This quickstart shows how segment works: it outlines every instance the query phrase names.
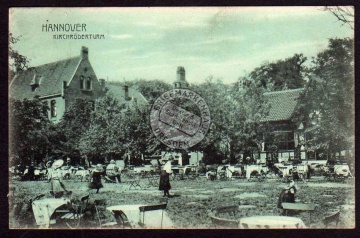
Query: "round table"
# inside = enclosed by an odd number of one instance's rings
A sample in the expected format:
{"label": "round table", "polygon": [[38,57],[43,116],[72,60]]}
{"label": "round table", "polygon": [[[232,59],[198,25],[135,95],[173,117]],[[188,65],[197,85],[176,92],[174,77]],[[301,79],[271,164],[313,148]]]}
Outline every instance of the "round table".
{"label": "round table", "polygon": [[37,200],[32,203],[32,208],[35,219],[36,220],[36,224],[48,228],[50,223],[50,218],[51,216],[57,208],[65,204],[66,204],[70,203],[70,199],[66,198],[46,198],[48,199],[43,199]]}
{"label": "round table", "polygon": [[266,228],[270,229],[287,228],[306,228],[304,223],[301,219],[293,217],[279,216],[253,216],[255,217],[251,217],[241,218],[239,224],[239,228],[250,229],[261,229]]}

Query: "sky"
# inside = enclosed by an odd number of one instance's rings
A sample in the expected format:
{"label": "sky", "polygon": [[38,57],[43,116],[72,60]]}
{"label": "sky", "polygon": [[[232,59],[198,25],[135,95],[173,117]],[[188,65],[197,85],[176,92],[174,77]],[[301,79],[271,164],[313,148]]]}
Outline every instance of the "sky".
{"label": "sky", "polygon": [[[295,54],[303,53],[309,60],[327,47],[329,38],[353,37],[354,33],[349,27],[343,25],[330,13],[322,10],[322,7],[186,7],[172,8],[12,8],[9,12],[9,30],[15,36],[22,36],[14,48],[29,58],[32,67],[80,55],[81,46],[89,47],[89,58],[97,76],[111,81],[131,81],[137,79],[159,79],[171,84],[176,78],[176,70],[178,66],[184,66],[186,73],[186,78],[189,83],[200,83],[210,76],[221,79],[226,83],[236,82],[239,77],[244,76],[265,62],[271,62],[291,57]],[[78,24],[86,24],[86,32],[47,32],[42,30],[44,24]],[[53,39],[53,34],[103,34],[105,39]]]}

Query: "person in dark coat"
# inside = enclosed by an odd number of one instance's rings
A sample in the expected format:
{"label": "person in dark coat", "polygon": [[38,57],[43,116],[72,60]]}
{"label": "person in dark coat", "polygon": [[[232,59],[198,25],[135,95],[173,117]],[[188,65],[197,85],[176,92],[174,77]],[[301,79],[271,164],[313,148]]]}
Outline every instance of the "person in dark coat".
{"label": "person in dark coat", "polygon": [[[283,208],[282,205],[282,203],[295,203],[295,195],[297,191],[297,188],[294,181],[291,181],[288,187],[284,188],[281,192],[279,196],[278,201],[277,207],[281,209]],[[285,215],[284,210],[283,211],[283,215]]]}
{"label": "person in dark coat", "polygon": [[289,186],[284,188],[281,192],[279,196],[277,207],[282,209],[282,204],[283,202],[288,203],[295,203],[295,193],[296,189],[294,185],[293,181],[291,181]]}
{"label": "person in dark coat", "polygon": [[35,169],[34,164],[31,164],[28,170],[28,177],[30,181],[36,180],[35,179]]}
{"label": "person in dark coat", "polygon": [[101,182],[101,177],[102,175],[106,175],[101,164],[98,164],[94,170],[92,171],[91,178],[89,186],[90,189],[97,189],[97,192],[95,193],[99,193],[100,188],[104,187],[103,186]]}
{"label": "person in dark coat", "polygon": [[160,176],[159,190],[165,191],[164,192],[164,197],[170,197],[169,190],[171,189],[170,180],[170,175],[172,172],[171,167],[172,157],[170,157],[168,161],[166,163],[161,171]]}

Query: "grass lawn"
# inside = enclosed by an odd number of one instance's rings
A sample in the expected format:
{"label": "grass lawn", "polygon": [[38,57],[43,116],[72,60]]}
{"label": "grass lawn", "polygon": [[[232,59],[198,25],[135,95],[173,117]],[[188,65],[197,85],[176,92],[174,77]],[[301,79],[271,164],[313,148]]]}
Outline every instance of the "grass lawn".
{"label": "grass lawn", "polygon": [[[189,229],[214,228],[208,215],[209,209],[217,207],[231,205],[254,205],[249,209],[241,210],[236,214],[236,218],[261,215],[280,215],[282,210],[277,208],[277,201],[282,188],[287,185],[274,179],[269,179],[262,182],[249,182],[244,179],[225,181],[211,181],[204,178],[193,180],[170,181],[172,188],[169,193],[176,195],[168,200],[167,213],[177,229]],[[308,212],[303,212],[293,215],[303,220],[306,226],[313,228],[325,228],[322,220],[326,212],[332,209],[340,209],[340,223],[338,228],[353,228],[355,224],[354,196],[355,192],[354,180],[350,179],[343,183],[335,182],[327,182],[319,177],[306,182],[297,184],[299,189],[296,195],[296,202],[318,204],[312,215],[312,221],[310,225]],[[129,184],[125,183],[117,184],[103,183],[104,186],[97,195],[94,190],[90,190],[90,204],[96,199],[106,199],[107,206],[125,204],[158,204],[163,192],[156,187],[149,185],[146,179],[141,180],[142,189],[136,189],[129,190]],[[50,198],[50,184],[44,181],[11,181],[12,185],[16,188],[14,196],[9,198],[10,207],[15,204],[22,204],[39,194],[44,193]],[[80,196],[87,193],[87,182],[77,182],[70,180],[64,180],[66,187],[73,192],[74,197]],[[10,216],[11,228],[24,228],[23,222],[25,210],[23,209]],[[98,228],[96,220],[91,218],[83,222],[81,226]],[[34,222],[26,222],[28,228],[36,228]],[[111,213],[108,218],[111,219]]]}

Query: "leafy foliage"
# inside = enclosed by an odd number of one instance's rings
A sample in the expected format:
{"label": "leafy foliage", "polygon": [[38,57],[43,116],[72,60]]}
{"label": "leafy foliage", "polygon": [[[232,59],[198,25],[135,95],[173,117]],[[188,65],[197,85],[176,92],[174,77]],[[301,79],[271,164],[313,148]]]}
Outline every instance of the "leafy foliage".
{"label": "leafy foliage", "polygon": [[354,130],[355,126],[354,91],[354,68],[353,39],[346,38],[344,39],[330,39],[328,49],[318,54],[313,60],[313,64],[311,68],[310,81],[306,91],[303,97],[302,104],[296,119],[304,122],[309,132],[307,134],[308,150],[316,150],[320,149],[333,152],[352,148],[355,139]]}
{"label": "leafy foliage", "polygon": [[263,87],[271,91],[277,91],[287,89],[294,89],[303,87],[305,82],[304,79],[304,74],[306,70],[304,63],[307,59],[303,54],[296,54],[292,57],[288,58],[284,60],[279,60],[275,62],[270,63],[266,63],[259,67],[254,69],[250,74],[249,77],[256,82],[261,83]]}
{"label": "leafy foliage", "polygon": [[9,79],[12,79],[13,75],[19,70],[23,70],[29,68],[29,58],[21,54],[16,50],[14,49],[14,45],[20,40],[21,36],[16,36],[18,37],[13,36],[12,33],[9,33],[9,72],[10,76]]}
{"label": "leafy foliage", "polygon": [[140,159],[142,154],[147,153],[148,137],[152,135],[150,127],[148,124],[147,112],[148,108],[134,107],[129,107],[123,108],[115,98],[111,94],[107,94],[105,97],[101,98],[96,101],[96,111],[92,112],[90,116],[90,121],[88,129],[82,135],[79,141],[79,148],[82,154],[91,154],[105,157],[109,154],[127,154],[133,157]]}
{"label": "leafy foliage", "polygon": [[[51,124],[48,118],[48,111],[49,109],[47,105],[37,98],[30,100],[26,100],[20,101],[11,99],[9,103],[10,137],[9,153],[11,159],[15,159],[15,161],[10,160],[10,164],[14,163],[29,164],[32,162],[41,162],[46,156],[50,148],[50,144],[47,133]],[[21,160],[17,159],[21,158]]]}
{"label": "leafy foliage", "polygon": [[266,124],[261,123],[261,119],[268,113],[268,106],[263,95],[264,89],[256,84],[249,84],[244,92],[239,91],[238,85],[229,85],[222,83],[220,79],[214,81],[210,77],[206,83],[198,86],[194,90],[199,90],[210,108],[211,117],[212,123],[210,131],[201,143],[196,147],[203,151],[207,156],[210,163],[218,163],[225,158],[231,162],[237,162],[237,156],[240,151],[245,151],[254,146],[259,147],[266,132]]}
{"label": "leafy foliage", "polygon": [[89,129],[90,121],[90,116],[93,111],[93,105],[87,101],[83,99],[77,99],[64,114],[62,118],[58,124],[56,124],[54,129],[51,134],[52,135],[51,139],[53,147],[54,154],[62,155],[60,157],[71,156],[79,156],[80,153],[79,148],[79,141],[83,134]]}

